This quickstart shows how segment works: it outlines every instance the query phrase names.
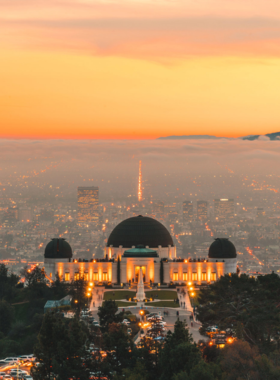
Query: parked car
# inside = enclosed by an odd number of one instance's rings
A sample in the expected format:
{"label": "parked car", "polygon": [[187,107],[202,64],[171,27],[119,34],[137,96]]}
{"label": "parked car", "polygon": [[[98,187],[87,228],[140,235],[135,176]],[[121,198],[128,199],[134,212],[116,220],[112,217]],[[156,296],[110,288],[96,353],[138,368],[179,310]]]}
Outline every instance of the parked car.
{"label": "parked car", "polygon": [[2,380],[3,378],[6,374],[5,372],[0,372],[0,379]]}
{"label": "parked car", "polygon": [[93,326],[100,327],[99,323],[97,321],[94,321],[91,323]]}
{"label": "parked car", "polygon": [[8,357],[0,361],[0,364],[16,363],[20,360],[19,359],[15,357]]}
{"label": "parked car", "polygon": [[19,361],[28,362],[33,361],[35,360],[35,356],[33,355],[22,355],[18,357]]}

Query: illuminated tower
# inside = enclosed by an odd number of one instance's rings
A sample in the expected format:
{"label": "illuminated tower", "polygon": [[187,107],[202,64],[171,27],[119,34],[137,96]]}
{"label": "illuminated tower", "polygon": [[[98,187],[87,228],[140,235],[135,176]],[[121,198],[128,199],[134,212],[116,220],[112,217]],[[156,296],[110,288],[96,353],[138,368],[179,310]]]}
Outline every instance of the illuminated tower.
{"label": "illuminated tower", "polygon": [[86,224],[93,223],[97,225],[99,221],[99,187],[78,187],[78,221],[80,225]]}
{"label": "illuminated tower", "polygon": [[142,200],[142,178],[141,163],[141,159],[139,162],[139,171],[138,186],[138,201],[141,202]]}

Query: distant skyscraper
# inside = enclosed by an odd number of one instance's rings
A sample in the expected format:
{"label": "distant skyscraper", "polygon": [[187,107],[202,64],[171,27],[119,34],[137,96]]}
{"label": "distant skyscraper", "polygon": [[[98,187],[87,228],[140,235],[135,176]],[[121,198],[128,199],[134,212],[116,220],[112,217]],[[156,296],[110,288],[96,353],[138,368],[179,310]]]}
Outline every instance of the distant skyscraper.
{"label": "distant skyscraper", "polygon": [[197,201],[197,218],[201,220],[206,219],[207,219],[208,215],[208,202],[206,201]]}
{"label": "distant skyscraper", "polygon": [[139,170],[138,185],[138,202],[141,202],[142,200],[142,176],[141,163],[141,159],[139,162]]}
{"label": "distant skyscraper", "polygon": [[78,187],[78,220],[80,224],[87,224],[91,223],[98,224],[99,220],[99,187]]}
{"label": "distant skyscraper", "polygon": [[234,199],[215,199],[214,202],[214,210],[215,218],[222,219],[226,219],[235,217],[234,216]]}
{"label": "distant skyscraper", "polygon": [[164,212],[164,202],[155,200],[154,202],[153,200],[153,212],[156,214],[162,214],[163,216]]}
{"label": "distant skyscraper", "polygon": [[193,219],[193,203],[190,201],[184,201],[183,204],[183,222],[191,222]]}

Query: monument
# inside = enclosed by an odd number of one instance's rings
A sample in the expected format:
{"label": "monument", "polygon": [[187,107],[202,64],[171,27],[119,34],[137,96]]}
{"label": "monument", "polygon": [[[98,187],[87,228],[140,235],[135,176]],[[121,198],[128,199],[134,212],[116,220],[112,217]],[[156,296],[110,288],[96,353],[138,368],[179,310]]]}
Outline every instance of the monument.
{"label": "monument", "polygon": [[145,300],[146,296],[145,295],[144,288],[143,275],[142,268],[140,268],[138,282],[137,287],[136,300],[141,302]]}

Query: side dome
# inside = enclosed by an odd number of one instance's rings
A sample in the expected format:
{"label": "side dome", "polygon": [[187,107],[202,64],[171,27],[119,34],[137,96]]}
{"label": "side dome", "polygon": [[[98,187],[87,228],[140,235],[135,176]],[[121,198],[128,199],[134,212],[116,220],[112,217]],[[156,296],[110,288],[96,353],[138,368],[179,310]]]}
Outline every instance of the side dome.
{"label": "side dome", "polygon": [[45,249],[45,253],[44,256],[45,258],[54,259],[71,259],[72,257],[72,249],[68,242],[64,241],[66,240],[62,238],[56,239],[58,238],[53,238],[47,245]]}
{"label": "side dome", "polygon": [[236,258],[237,256],[236,249],[233,243],[226,238],[218,238],[210,245],[209,250],[208,257],[214,259],[229,259]]}
{"label": "side dome", "polygon": [[129,218],[123,221],[116,226],[111,233],[108,239],[107,246],[130,248],[133,246],[139,246],[141,245],[145,247],[156,248],[159,246],[166,247],[174,245],[172,238],[166,227],[156,220],[152,218],[140,216]]}

